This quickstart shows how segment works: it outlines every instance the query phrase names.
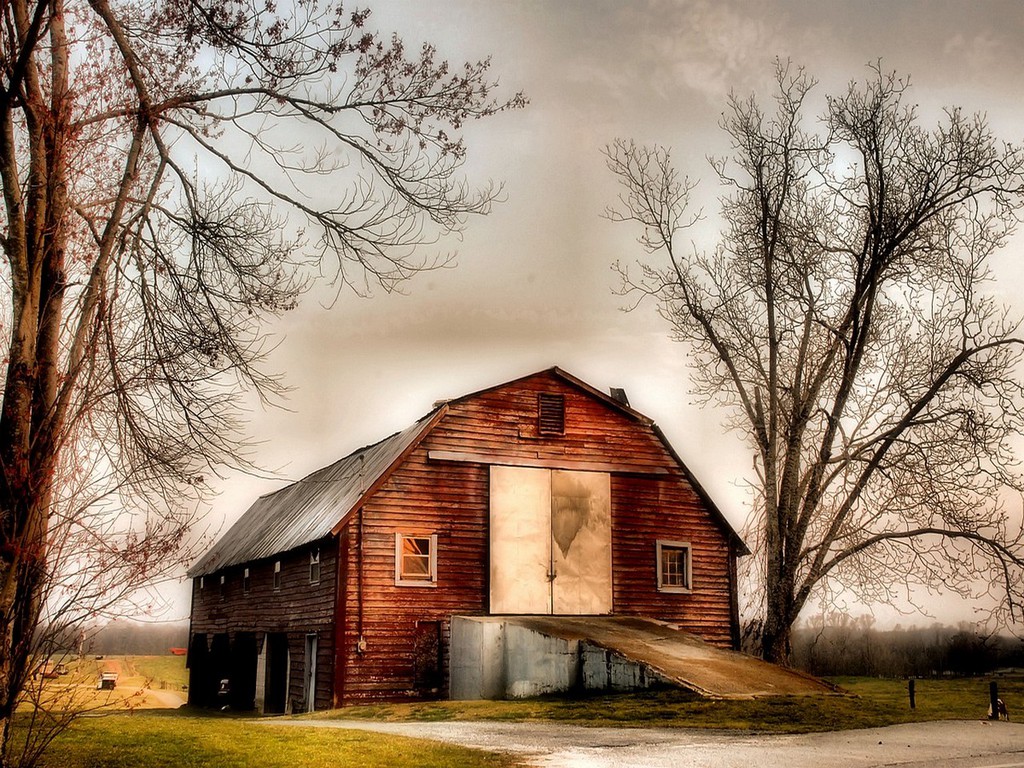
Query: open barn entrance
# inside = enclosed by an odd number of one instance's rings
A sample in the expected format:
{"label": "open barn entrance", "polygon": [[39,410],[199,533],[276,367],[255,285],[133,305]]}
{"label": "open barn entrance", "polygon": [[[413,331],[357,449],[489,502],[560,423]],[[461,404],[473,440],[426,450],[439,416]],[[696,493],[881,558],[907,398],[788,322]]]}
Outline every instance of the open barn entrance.
{"label": "open barn entrance", "polygon": [[256,678],[258,662],[258,647],[255,634],[250,632],[238,632],[234,638],[231,651],[230,692],[230,705],[233,709],[246,711],[254,708],[256,689]]}
{"label": "open barn entrance", "polygon": [[189,670],[189,704],[195,706],[212,706],[215,700],[216,688],[216,683],[211,667],[207,636],[203,633],[193,634],[188,652],[187,663]]}
{"label": "open barn entrance", "polygon": [[492,614],[600,615],[612,611],[610,480],[608,473],[501,466],[492,466],[490,470],[490,610]]}
{"label": "open barn entrance", "polygon": [[265,641],[266,669],[264,702],[263,711],[268,714],[283,714],[286,710],[289,670],[290,665],[287,633],[268,633]]}

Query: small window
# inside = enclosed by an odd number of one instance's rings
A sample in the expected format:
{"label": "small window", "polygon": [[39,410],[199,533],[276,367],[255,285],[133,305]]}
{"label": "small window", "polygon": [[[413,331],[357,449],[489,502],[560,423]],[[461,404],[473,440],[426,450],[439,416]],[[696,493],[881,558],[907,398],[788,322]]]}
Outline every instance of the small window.
{"label": "small window", "polygon": [[226,577],[223,573],[219,579],[219,594],[221,599],[225,598],[226,584]]}
{"label": "small window", "polygon": [[318,549],[311,552],[309,556],[309,578],[310,584],[317,584],[320,580],[320,553]]}
{"label": "small window", "polygon": [[243,589],[243,593],[247,595],[250,591],[251,584],[250,573],[250,569],[246,567],[243,572],[243,577],[242,581]]}
{"label": "small window", "polygon": [[564,435],[565,415],[565,403],[564,396],[560,394],[540,393],[538,397],[538,433],[548,435]]}
{"label": "small window", "polygon": [[205,588],[205,580],[203,576],[201,576],[199,580],[199,589],[202,590]]}
{"label": "small window", "polygon": [[274,562],[273,581],[273,590],[280,590],[282,582],[281,569],[281,563],[279,560]]}
{"label": "small window", "polygon": [[437,578],[436,555],[437,535],[424,536],[396,534],[396,585],[419,586],[435,586]]}
{"label": "small window", "polygon": [[673,541],[666,541],[658,540],[657,545],[657,561],[658,589],[663,592],[686,593],[691,591],[691,576],[692,572],[691,551],[689,543]]}

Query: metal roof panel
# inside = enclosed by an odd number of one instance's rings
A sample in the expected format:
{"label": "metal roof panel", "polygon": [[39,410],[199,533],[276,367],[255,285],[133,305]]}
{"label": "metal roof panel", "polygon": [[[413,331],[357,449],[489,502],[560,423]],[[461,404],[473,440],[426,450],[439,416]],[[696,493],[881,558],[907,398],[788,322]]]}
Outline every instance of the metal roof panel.
{"label": "metal roof panel", "polygon": [[364,492],[378,480],[416,439],[429,422],[432,412],[409,427],[374,444],[364,447],[288,486],[260,497],[188,572],[189,578],[209,574],[226,567],[269,557],[316,541],[330,534],[334,526],[358,503]]}

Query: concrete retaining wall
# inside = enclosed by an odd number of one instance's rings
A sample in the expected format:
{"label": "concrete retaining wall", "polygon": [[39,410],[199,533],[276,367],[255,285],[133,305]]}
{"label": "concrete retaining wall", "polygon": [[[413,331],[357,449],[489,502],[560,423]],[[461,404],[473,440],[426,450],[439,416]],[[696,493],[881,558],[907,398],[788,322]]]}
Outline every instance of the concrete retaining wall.
{"label": "concrete retaining wall", "polygon": [[598,690],[631,691],[669,683],[646,665],[584,640],[558,638],[526,627],[505,618],[455,616],[452,620],[450,652],[450,695],[452,699],[515,699],[574,690]]}

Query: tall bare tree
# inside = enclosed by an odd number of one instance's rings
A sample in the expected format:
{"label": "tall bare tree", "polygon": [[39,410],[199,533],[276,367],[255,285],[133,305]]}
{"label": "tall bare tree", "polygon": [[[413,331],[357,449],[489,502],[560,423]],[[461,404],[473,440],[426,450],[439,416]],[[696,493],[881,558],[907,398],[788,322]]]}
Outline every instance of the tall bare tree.
{"label": "tall bare tree", "polygon": [[[4,329],[8,337],[0,414],[0,719],[5,757],[14,707],[23,688],[46,585],[62,569],[74,575],[61,600],[108,586],[140,583],[172,559],[190,523],[189,503],[217,464],[240,460],[236,431],[242,390],[274,393],[278,382],[261,371],[261,319],[292,307],[310,277],[320,273],[361,293],[376,284],[388,290],[410,275],[441,263],[416,250],[463,226],[468,215],[487,212],[498,191],[494,186],[472,187],[463,178],[465,123],[525,104],[522,94],[497,99],[488,59],[451,68],[429,44],[409,52],[398,37],[380,37],[367,28],[369,13],[329,0],[10,0],[0,5],[0,182],[2,190]],[[118,508],[140,509],[139,520],[96,527],[95,500],[117,495]],[[90,566],[118,578],[96,581]]]}
{"label": "tall bare tree", "polygon": [[697,392],[728,407],[754,453],[756,502],[749,530],[761,559],[763,596],[762,655],[775,662],[789,659],[791,627],[810,597],[838,584],[877,601],[905,597],[916,584],[968,593],[998,589],[1004,618],[1021,619],[1024,555],[1020,525],[1002,509],[1000,490],[1022,488],[1012,448],[1024,425],[1020,368],[1022,346],[1018,319],[992,297],[989,261],[1013,233],[1021,207],[1024,152],[995,140],[983,118],[948,108],[935,128],[927,128],[907,99],[908,83],[874,66],[868,80],[824,101],[823,112],[810,128],[805,119],[815,83],[804,71],[779,63],[773,109],[766,113],[754,98],[731,98],[721,125],[733,143],[731,156],[710,163],[722,186],[720,239],[711,249],[684,251],[679,236],[701,216],[691,212],[694,183],[678,174],[667,150],[618,141],[606,149],[608,165],[624,187],[609,216],[642,227],[640,243],[647,255],[636,270],[621,269],[627,291],[654,300],[676,339],[686,343]]}

